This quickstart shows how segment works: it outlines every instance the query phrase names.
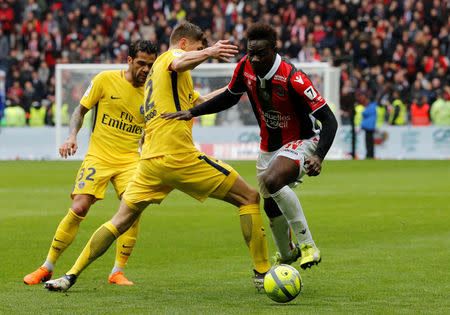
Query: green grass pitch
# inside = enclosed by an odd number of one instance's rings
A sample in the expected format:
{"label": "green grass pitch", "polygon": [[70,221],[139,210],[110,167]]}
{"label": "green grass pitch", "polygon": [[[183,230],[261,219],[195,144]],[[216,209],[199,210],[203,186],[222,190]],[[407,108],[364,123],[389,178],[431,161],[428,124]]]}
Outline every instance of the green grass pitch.
{"label": "green grass pitch", "polygon": [[[179,192],[173,192],[161,205],[148,207],[143,216],[138,242],[126,268],[126,274],[136,285],[129,288],[107,284],[107,277],[114,262],[115,246],[83,273],[74,287],[66,293],[47,292],[42,285],[25,286],[22,277],[36,268],[43,262],[56,226],[71,204],[69,195],[80,162],[0,162],[0,314],[60,314],[65,313],[92,314],[372,314],[448,314],[450,310],[450,161],[326,161],[321,176],[307,179],[297,190],[315,240],[323,253],[323,263],[307,271],[299,270],[305,284],[299,297],[287,304],[277,304],[253,288],[250,255],[241,235],[237,210],[232,206],[220,201],[208,200],[203,204]],[[80,228],[78,236],[58,261],[54,276],[59,277],[69,269],[93,231],[117,210],[118,200],[110,186],[105,199],[95,204]],[[252,186],[256,187],[254,162],[233,162],[231,163]],[[263,215],[269,243],[269,254],[273,256],[275,249],[265,215]]]}

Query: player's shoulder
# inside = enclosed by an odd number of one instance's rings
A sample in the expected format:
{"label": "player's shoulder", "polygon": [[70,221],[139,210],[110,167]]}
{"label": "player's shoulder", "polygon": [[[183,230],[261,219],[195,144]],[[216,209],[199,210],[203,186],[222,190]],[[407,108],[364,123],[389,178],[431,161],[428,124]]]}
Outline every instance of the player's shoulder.
{"label": "player's shoulder", "polygon": [[248,55],[244,55],[238,62],[237,65],[238,69],[241,66],[250,65],[248,58]]}
{"label": "player's shoulder", "polygon": [[254,76],[252,67],[251,67],[248,59],[248,55],[244,55],[238,62],[235,68],[235,71],[239,74],[243,75],[244,73],[244,72],[252,74]]}
{"label": "player's shoulder", "polygon": [[100,81],[107,80],[112,78],[116,78],[120,77],[123,70],[105,70],[96,75],[94,78],[96,81]]}
{"label": "player's shoulder", "polygon": [[158,58],[160,60],[171,59],[182,56],[185,52],[184,50],[180,49],[171,49],[161,54]]}
{"label": "player's shoulder", "polygon": [[311,86],[312,84],[310,80],[306,74],[301,70],[294,68],[291,73],[289,77],[289,81],[293,88],[297,90],[304,90]]}

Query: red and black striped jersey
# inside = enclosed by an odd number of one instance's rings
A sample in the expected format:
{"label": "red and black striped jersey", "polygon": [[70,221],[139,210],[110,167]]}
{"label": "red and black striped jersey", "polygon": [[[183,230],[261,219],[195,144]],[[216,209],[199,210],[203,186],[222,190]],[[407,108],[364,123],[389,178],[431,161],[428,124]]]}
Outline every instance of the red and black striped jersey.
{"label": "red and black striped jersey", "polygon": [[[277,59],[269,74],[274,73],[271,78],[266,80],[255,75],[247,57],[242,58],[235,69],[233,77],[228,86],[229,91],[234,94],[247,93],[260,128],[261,141],[260,146],[261,150],[270,152],[278,149],[289,142],[301,139],[308,139],[319,133],[320,129],[312,115],[317,110],[326,104],[325,100],[318,92],[306,75],[301,71],[297,70],[293,64],[277,55]],[[274,69],[278,63],[278,68]]]}

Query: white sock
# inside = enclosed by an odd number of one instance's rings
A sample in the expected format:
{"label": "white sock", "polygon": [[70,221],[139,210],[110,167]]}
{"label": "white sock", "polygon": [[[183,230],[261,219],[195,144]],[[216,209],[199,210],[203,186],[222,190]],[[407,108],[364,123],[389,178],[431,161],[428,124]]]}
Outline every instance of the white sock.
{"label": "white sock", "polygon": [[123,272],[123,268],[121,268],[116,265],[115,265],[112,270],[111,272],[111,276],[112,275],[117,272],[119,271]]}
{"label": "white sock", "polygon": [[270,196],[276,201],[276,202],[281,211],[285,216],[288,223],[295,235],[299,244],[304,244],[304,243],[313,245],[315,248],[315,244],[313,240],[305,217],[299,200],[296,195],[294,191],[287,186],[285,186]]}
{"label": "white sock", "polygon": [[289,225],[284,215],[279,216],[274,218],[269,218],[270,226],[272,233],[273,238],[278,251],[282,259],[287,259],[291,257],[294,246],[291,237],[289,229]]}
{"label": "white sock", "polygon": [[49,272],[52,272],[54,269],[54,264],[50,262],[47,259],[41,267],[46,267]]}

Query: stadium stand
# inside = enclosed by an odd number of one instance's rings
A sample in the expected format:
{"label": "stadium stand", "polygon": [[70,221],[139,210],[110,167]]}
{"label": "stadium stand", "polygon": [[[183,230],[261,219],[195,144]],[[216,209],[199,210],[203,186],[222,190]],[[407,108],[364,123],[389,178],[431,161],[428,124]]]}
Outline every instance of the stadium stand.
{"label": "stadium stand", "polygon": [[[6,80],[0,80],[0,96],[6,97],[6,106],[21,106],[25,111],[28,124],[32,102],[37,102],[47,108],[47,116],[52,116],[51,104],[54,97],[54,68],[56,63],[122,63],[126,61],[128,44],[135,39],[148,39],[158,44],[161,53],[167,50],[170,32],[176,24],[185,19],[199,25],[206,33],[210,42],[225,38],[239,46],[241,53],[234,61],[238,60],[245,52],[244,32],[253,21],[263,20],[275,26],[279,36],[278,46],[282,54],[294,61],[305,62],[328,62],[341,68],[341,119],[344,124],[349,124],[352,110],[358,105],[365,105],[373,101],[386,110],[386,124],[393,109],[393,91],[398,92],[399,98],[407,107],[407,123],[411,122],[411,104],[434,104],[437,100],[446,107],[450,106],[450,76],[448,71],[450,55],[450,18],[448,12],[450,4],[446,1],[336,0],[332,1],[258,0],[243,1],[237,0],[168,1],[162,0],[110,1],[106,2],[90,0],[59,1],[27,0],[0,0],[0,71],[6,72]],[[45,122],[52,125],[51,117],[46,117]]]}

